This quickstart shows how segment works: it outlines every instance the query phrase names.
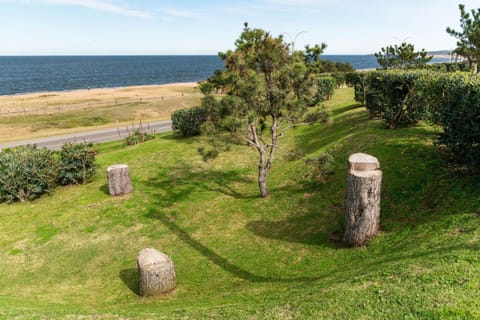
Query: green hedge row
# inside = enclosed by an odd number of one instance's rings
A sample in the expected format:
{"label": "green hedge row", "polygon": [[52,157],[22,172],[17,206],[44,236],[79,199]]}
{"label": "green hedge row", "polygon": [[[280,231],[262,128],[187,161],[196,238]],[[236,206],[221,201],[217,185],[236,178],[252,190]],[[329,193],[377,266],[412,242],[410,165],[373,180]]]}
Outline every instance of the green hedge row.
{"label": "green hedge row", "polygon": [[447,146],[457,158],[470,165],[480,166],[480,76],[464,73],[454,73],[427,71],[377,71],[373,72],[347,74],[347,82],[355,88],[355,100],[365,104],[372,117],[381,117],[385,122],[388,128],[395,128],[399,126],[414,124],[420,120],[424,120],[443,127],[443,131],[439,138],[439,142]]}
{"label": "green hedge row", "polygon": [[48,150],[44,148],[39,149],[34,146],[23,146],[4,150],[0,152],[0,202],[28,201],[36,198],[45,193],[51,192],[58,185],[76,184],[88,182],[95,174],[95,150],[93,144],[78,144],[68,143],[63,146],[61,151],[57,152]]}

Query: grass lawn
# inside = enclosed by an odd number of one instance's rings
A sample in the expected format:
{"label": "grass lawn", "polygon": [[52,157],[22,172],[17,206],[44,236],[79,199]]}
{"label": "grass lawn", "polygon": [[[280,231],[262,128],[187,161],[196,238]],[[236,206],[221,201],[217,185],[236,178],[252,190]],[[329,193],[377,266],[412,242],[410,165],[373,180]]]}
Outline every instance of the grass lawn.
{"label": "grass lawn", "polygon": [[[480,318],[480,178],[452,165],[443,151],[434,145],[435,130],[425,125],[397,130],[386,130],[380,121],[369,120],[367,112],[353,101],[351,89],[340,89],[328,105],[332,115],[330,123],[294,129],[286,142],[310,157],[317,157],[325,152],[332,154],[332,174],[322,180],[311,176],[312,167],[307,166],[304,159],[292,159],[286,155],[276,157],[269,180],[271,195],[268,199],[260,199],[256,179],[256,154],[254,150],[239,146],[206,164],[197,153],[200,139],[178,139],[172,134],[164,134],[149,142],[126,148],[119,142],[102,145],[98,157],[99,171],[94,182],[87,185],[62,188],[32,203],[0,204],[0,318],[37,319],[53,318],[82,319],[334,319],[465,319]],[[353,152],[366,152],[378,157],[384,172],[382,200],[382,233],[364,248],[350,249],[341,245],[347,157]],[[143,298],[138,295],[136,260],[139,250],[151,246],[168,254],[176,264],[178,289],[164,298]],[[135,190],[130,196],[111,198],[107,193],[106,166],[117,163],[129,163]]]}

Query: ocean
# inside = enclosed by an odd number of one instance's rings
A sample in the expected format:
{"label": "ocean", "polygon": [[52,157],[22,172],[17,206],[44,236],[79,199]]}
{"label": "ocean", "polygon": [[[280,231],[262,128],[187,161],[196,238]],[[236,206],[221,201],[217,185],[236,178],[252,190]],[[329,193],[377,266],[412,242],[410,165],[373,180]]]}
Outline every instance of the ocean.
{"label": "ocean", "polygon": [[[223,67],[221,59],[217,56],[0,56],[0,95],[6,95],[50,91],[62,91],[91,88],[103,88],[142,85],[166,84],[168,83],[201,81],[212,75],[214,71]],[[378,66],[374,55],[323,55],[321,59],[343,62],[350,62],[355,69],[377,68]]]}

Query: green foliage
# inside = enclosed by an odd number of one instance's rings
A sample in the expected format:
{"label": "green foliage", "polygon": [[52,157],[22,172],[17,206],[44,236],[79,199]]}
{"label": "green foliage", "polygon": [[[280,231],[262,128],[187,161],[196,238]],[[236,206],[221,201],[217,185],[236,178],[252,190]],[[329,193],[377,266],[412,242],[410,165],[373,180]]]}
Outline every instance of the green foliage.
{"label": "green foliage", "polygon": [[[315,105],[315,76],[311,70],[306,64],[315,64],[326,45],[307,48],[306,54],[299,52],[291,52],[289,44],[285,43],[282,36],[275,37],[261,29],[250,29],[246,23],[242,33],[235,43],[236,49],[219,54],[225,63],[225,70],[217,72],[200,86],[200,90],[206,95],[202,102],[202,106],[208,115],[208,124],[204,126],[210,142],[216,141],[218,137],[228,137],[219,132],[226,131],[234,134],[230,135],[237,144],[239,138],[236,133],[242,133],[245,141],[259,153],[259,185],[262,196],[267,196],[266,179],[272,165],[275,152],[280,143],[279,139],[287,127],[301,120],[308,106]],[[217,153],[205,148],[207,155]],[[217,97],[213,95],[221,91],[224,95]]]}
{"label": "green foliage", "polygon": [[428,56],[428,54],[423,48],[422,51],[416,52],[413,44],[403,42],[400,46],[398,45],[383,47],[380,52],[375,53],[375,56],[382,69],[414,69],[423,68],[434,56]]}
{"label": "green foliage", "polygon": [[416,71],[404,72],[379,71],[347,76],[349,82],[355,84],[356,98],[361,98],[360,87],[362,87],[365,94],[366,107],[371,116],[380,116],[389,128],[396,128],[402,125],[414,124],[422,119],[442,127],[443,131],[439,137],[439,142],[445,145],[460,162],[476,167],[480,166],[480,80],[477,76],[464,73],[455,73]]}
{"label": "green foliage", "polygon": [[317,44],[312,47],[307,45],[303,54],[305,63],[309,72],[314,74],[329,73],[335,73],[352,72],[355,70],[350,63],[334,62],[327,60],[322,60],[321,56],[327,47],[327,46],[324,42],[320,45]]}
{"label": "green foliage", "polygon": [[364,104],[362,105],[366,105],[366,91],[367,85],[368,73],[364,72],[350,72],[345,74],[345,81],[347,85],[353,87],[354,89],[354,97],[355,101]]}
{"label": "green foliage", "polygon": [[313,124],[322,123],[326,123],[329,119],[329,114],[324,105],[321,105],[310,109],[305,113],[303,118],[304,122],[313,125]]}
{"label": "green foliage", "polygon": [[[207,113],[205,108],[199,107],[192,107],[194,108],[182,109],[175,111],[172,115],[172,128],[184,137],[188,137],[198,135],[201,133],[201,127],[203,123],[207,120]],[[204,82],[202,85],[209,88],[208,90],[213,90],[214,87],[224,82],[223,75],[217,72],[218,78],[214,76],[216,82]]]}
{"label": "green foliage", "polygon": [[67,143],[62,146],[60,153],[59,164],[58,181],[60,185],[79,184],[83,184],[88,182],[95,176],[96,170],[96,165],[95,161],[96,157],[96,146],[92,143]]}
{"label": "green foliage", "polygon": [[477,64],[480,62],[480,9],[472,9],[470,13],[465,10],[465,5],[461,4],[459,5],[460,13],[460,19],[461,31],[457,31],[448,26],[446,32],[457,39],[457,47],[454,52],[467,59],[470,65]]}
{"label": "green foliage", "polygon": [[466,72],[471,71],[471,68],[469,64],[462,62],[452,62],[450,63],[446,62],[444,63],[436,63],[430,64],[426,66],[425,67],[426,70],[438,71],[447,72]]}
{"label": "green foliage", "polygon": [[[478,178],[450,165],[434,145],[435,135],[433,128],[422,123],[418,127],[384,131],[376,121],[368,121],[367,111],[352,100],[353,89],[338,89],[332,100],[325,103],[333,113],[330,125],[303,126],[293,129],[284,143],[284,147],[293,147],[315,161],[326,151],[334,157],[325,182],[316,180],[305,184],[305,160],[279,156],[269,178],[275,190],[268,199],[259,199],[255,180],[258,172],[249,164],[257,158],[255,151],[235,146],[209,163],[204,163],[193,146],[205,137],[188,138],[179,142],[168,132],[154,140],[137,146],[134,153],[118,141],[99,146],[98,164],[104,168],[113,163],[128,163],[135,176],[135,196],[113,199],[104,192],[106,176],[98,174],[92,183],[71,188],[60,188],[52,195],[31,203],[9,205],[1,204],[0,265],[2,272],[0,291],[0,318],[13,319],[382,319],[478,319],[480,315],[479,299],[480,193]],[[384,176],[382,191],[382,233],[363,249],[344,248],[340,242],[345,196],[347,161],[349,154],[361,151],[379,158]],[[178,287],[175,293],[159,299],[144,299],[138,295],[138,277],[136,258],[140,249],[153,246],[172,257],[178,274]]]}
{"label": "green foliage", "polygon": [[462,162],[476,168],[480,168],[480,80],[477,76],[455,75],[448,77],[441,77],[435,80],[436,93],[439,95],[437,99],[441,102],[441,123],[443,127],[443,131],[440,136],[440,142],[448,147],[456,158]]}
{"label": "green foliage", "polygon": [[371,116],[379,115],[385,122],[388,128],[393,129],[401,125],[408,125],[417,123],[421,119],[424,114],[425,109],[421,103],[417,103],[416,97],[411,90],[417,77],[417,73],[401,72],[373,72],[369,74],[367,82],[368,88],[366,92],[366,106]]}
{"label": "green foliage", "polygon": [[306,180],[312,180],[316,182],[325,183],[329,177],[335,173],[336,163],[335,155],[333,151],[328,151],[321,154],[320,156],[307,158],[305,162],[308,168],[308,172],[305,177]]}
{"label": "green foliage", "polygon": [[45,193],[52,191],[56,185],[57,171],[58,163],[53,152],[46,149],[38,149],[34,146],[22,146],[0,152],[0,202],[7,201],[7,202],[20,201],[22,202],[34,199]]}
{"label": "green foliage", "polygon": [[336,86],[336,79],[330,76],[322,76],[318,78],[317,82],[317,86],[315,104],[328,100],[330,100],[333,96]]}
{"label": "green foliage", "polygon": [[134,145],[145,142],[151,140],[155,138],[155,135],[144,131],[142,130],[135,130],[135,131],[125,138],[125,144],[128,146]]}

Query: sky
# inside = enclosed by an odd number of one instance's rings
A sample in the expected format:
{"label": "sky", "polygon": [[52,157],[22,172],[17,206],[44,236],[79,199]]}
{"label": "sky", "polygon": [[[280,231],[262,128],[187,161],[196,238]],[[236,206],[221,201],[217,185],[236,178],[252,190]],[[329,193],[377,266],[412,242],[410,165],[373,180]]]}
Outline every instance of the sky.
{"label": "sky", "polygon": [[[382,47],[403,42],[413,43],[418,50],[424,48],[429,51],[455,49],[456,40],[445,32],[447,26],[460,30],[458,2],[451,0],[250,0],[239,1],[188,0],[0,0],[0,55],[124,55],[215,54],[234,48],[234,43],[242,31],[244,22],[248,22],[250,27],[264,29],[275,35],[283,34],[287,42],[294,42],[297,49],[310,45],[325,42],[328,46],[324,54],[372,54]],[[462,0],[468,10],[480,8],[480,0]]]}

